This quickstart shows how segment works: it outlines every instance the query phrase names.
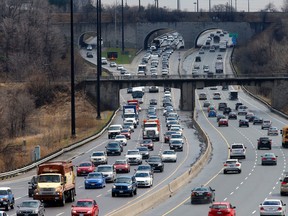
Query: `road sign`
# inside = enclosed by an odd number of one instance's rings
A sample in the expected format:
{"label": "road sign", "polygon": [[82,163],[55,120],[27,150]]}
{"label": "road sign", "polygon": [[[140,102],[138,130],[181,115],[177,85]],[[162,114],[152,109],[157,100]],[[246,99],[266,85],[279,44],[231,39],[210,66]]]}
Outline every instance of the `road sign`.
{"label": "road sign", "polygon": [[231,37],[234,38],[232,37],[238,38],[238,33],[229,33],[229,37]]}
{"label": "road sign", "polygon": [[233,46],[234,45],[238,44],[237,43],[237,38],[233,36],[232,39]]}

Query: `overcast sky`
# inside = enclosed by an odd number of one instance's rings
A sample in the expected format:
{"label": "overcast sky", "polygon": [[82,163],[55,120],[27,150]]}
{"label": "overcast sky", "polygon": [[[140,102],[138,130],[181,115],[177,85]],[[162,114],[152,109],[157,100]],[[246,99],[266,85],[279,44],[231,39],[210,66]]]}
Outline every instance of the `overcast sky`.
{"label": "overcast sky", "polygon": [[[237,11],[248,11],[248,3],[249,1],[250,12],[254,11],[258,11],[264,8],[267,4],[272,3],[275,5],[278,10],[280,10],[283,4],[283,0],[232,0],[233,8],[234,7],[235,9],[235,3],[237,3]],[[195,6],[194,2],[197,2],[197,0],[179,0],[180,1],[180,9],[186,11],[193,11],[195,10]],[[159,4],[159,7],[165,7],[173,10],[177,8],[177,0],[158,0]],[[198,0],[199,4],[199,10],[201,9],[208,10],[209,6],[209,0]],[[222,4],[226,4],[232,1],[230,0],[211,0],[211,7],[213,7],[213,5]],[[123,0],[124,5],[126,3],[130,6],[138,6],[139,2],[139,0]],[[117,1],[120,5],[122,0],[105,0],[101,0],[101,1],[103,5],[109,4],[109,5],[117,3],[115,2]],[[140,0],[141,4],[142,5],[146,7],[149,4],[154,4],[156,0]]]}

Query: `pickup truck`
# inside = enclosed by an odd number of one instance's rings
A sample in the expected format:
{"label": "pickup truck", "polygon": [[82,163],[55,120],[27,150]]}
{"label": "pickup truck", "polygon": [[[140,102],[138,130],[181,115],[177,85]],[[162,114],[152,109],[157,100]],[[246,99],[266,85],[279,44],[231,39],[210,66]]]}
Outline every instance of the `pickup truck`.
{"label": "pickup truck", "polygon": [[115,182],[112,187],[112,197],[114,197],[120,195],[127,195],[127,194],[131,196],[132,197],[137,194],[137,189],[138,185],[135,177],[133,176],[118,176],[115,181]]}
{"label": "pickup truck", "polygon": [[0,207],[4,207],[6,212],[7,211],[9,210],[9,206],[12,209],[14,209],[15,201],[14,196],[10,187],[0,187]]}

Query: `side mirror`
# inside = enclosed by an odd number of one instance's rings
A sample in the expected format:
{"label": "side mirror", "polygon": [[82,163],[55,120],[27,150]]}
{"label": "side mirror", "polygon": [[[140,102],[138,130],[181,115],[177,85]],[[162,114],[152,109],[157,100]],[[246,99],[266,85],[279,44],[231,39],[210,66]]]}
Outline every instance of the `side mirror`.
{"label": "side mirror", "polygon": [[72,207],[74,207],[73,203],[71,206]]}
{"label": "side mirror", "polygon": [[28,184],[32,184],[32,182],[28,182]]}

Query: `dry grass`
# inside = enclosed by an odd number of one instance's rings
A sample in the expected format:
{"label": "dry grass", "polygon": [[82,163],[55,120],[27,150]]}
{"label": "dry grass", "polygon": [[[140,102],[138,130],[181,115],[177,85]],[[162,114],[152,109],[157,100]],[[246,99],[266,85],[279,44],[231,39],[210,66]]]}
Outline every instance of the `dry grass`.
{"label": "dry grass", "polygon": [[[31,134],[11,140],[8,140],[4,145],[9,146],[13,146],[13,153],[9,159],[2,157],[0,159],[0,171],[6,171],[21,167],[32,162],[32,153],[36,145],[39,145],[41,149],[41,157],[46,156],[56,151],[94,134],[101,130],[105,124],[107,124],[113,113],[113,111],[105,111],[101,113],[101,120],[96,119],[97,114],[95,106],[93,106],[86,100],[85,95],[78,92],[75,99],[76,121],[76,137],[71,137],[71,110],[70,95],[65,94],[63,93],[58,95],[56,100],[50,105],[43,107],[35,112],[29,119],[29,125]],[[24,139],[26,143],[26,148],[23,147]],[[6,169],[8,165],[9,169]]]}

